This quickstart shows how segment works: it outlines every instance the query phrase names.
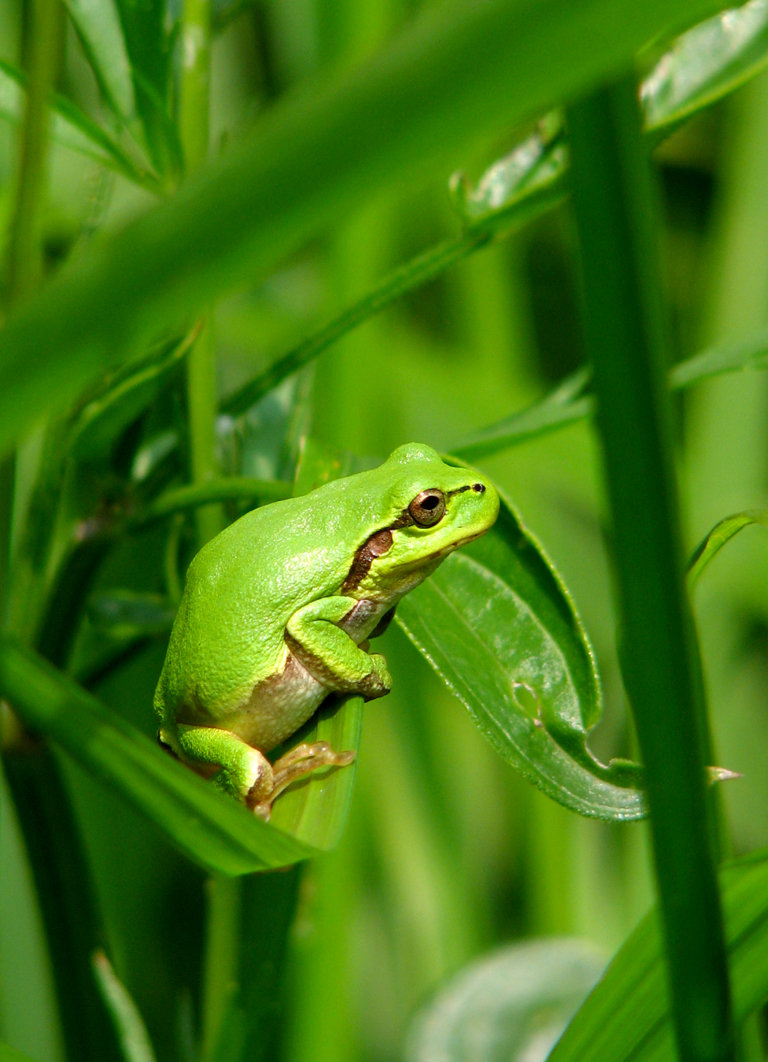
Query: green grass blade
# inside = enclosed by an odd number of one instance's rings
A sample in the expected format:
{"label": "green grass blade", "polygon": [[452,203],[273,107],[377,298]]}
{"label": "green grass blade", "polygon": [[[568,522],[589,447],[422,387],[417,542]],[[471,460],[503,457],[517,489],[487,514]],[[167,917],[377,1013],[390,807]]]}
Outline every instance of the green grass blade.
{"label": "green grass blade", "polygon": [[105,953],[99,950],[94,955],[92,960],[95,977],[103,999],[113,1021],[123,1057],[125,1062],[156,1062],[156,1057],[141,1015],[135,1003],[117,976]]}
{"label": "green grass blade", "polygon": [[115,117],[121,125],[128,123],[135,113],[135,104],[130,65],[118,11],[112,0],[102,0],[98,3],[90,3],[85,0],[66,0],[66,6],[105,101]]}
{"label": "green grass blade", "polygon": [[[599,984],[578,1012],[549,1058],[549,1062],[623,1062],[663,1062],[674,1057],[673,1033],[665,981],[665,965],[658,919],[656,912],[646,918],[620,949]],[[734,1015],[737,1022],[742,1022],[763,1004],[768,994],[768,862],[764,853],[739,866],[728,868],[721,876],[726,940],[733,987]]]}
{"label": "green grass blade", "polygon": [[[125,357],[127,351],[211,300],[254,280],[312,236],[343,218],[394,179],[401,185],[427,173],[439,173],[471,144],[588,87],[625,63],[651,37],[683,27],[712,11],[712,0],[651,0],[640,6],[629,0],[593,0],[576,5],[563,0],[542,0],[526,5],[498,0],[479,5],[470,0],[459,0],[427,9],[386,51],[360,69],[294,94],[270,111],[241,144],[188,184],[171,201],[155,209],[72,265],[10,321],[0,337],[0,453],[48,412],[64,408],[103,369]],[[591,40],[592,47],[573,50],[573,40]],[[131,11],[123,4],[124,28]],[[130,52],[133,34],[125,29]]]}
{"label": "green grass blade", "polygon": [[663,388],[664,331],[654,228],[654,201],[632,78],[627,78],[608,90],[588,98],[568,112],[572,160],[573,201],[583,270],[585,328],[598,402],[598,426],[610,505],[623,641],[623,674],[633,711],[646,777],[657,878],[664,923],[677,1042],[681,1060],[714,1062],[734,1057],[727,969],[705,785],[706,728],[699,661],[689,606],[685,597],[669,407]]}

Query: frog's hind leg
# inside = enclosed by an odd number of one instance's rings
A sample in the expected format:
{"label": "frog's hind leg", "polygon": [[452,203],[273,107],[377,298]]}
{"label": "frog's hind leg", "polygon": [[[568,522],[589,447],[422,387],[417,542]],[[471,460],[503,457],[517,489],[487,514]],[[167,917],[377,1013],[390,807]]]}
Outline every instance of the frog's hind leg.
{"label": "frog's hind leg", "polygon": [[311,743],[302,743],[291,749],[273,764],[273,788],[267,800],[270,806],[277,796],[295,781],[313,771],[326,766],[340,767],[350,765],[354,760],[356,755],[355,750],[335,751],[326,741]]}
{"label": "frog's hind leg", "polygon": [[210,774],[205,768],[221,768],[211,777],[215,785],[255,810],[262,801],[271,800],[274,784],[273,769],[266,757],[259,750],[248,744],[231,731],[213,727],[198,727],[187,725],[178,725],[175,746],[171,746],[189,765],[203,773]]}

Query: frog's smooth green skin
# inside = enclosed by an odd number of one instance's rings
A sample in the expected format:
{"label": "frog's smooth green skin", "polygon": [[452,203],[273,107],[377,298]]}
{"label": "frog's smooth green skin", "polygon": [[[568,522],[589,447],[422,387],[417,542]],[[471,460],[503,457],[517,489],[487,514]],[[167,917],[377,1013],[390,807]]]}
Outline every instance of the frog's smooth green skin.
{"label": "frog's smooth green skin", "polygon": [[298,746],[272,766],[264,755],[300,729],[330,692],[360,694],[367,700],[386,695],[392,685],[384,656],[367,652],[367,640],[383,631],[400,599],[428,576],[451,551],[486,532],[497,517],[499,500],[493,485],[475,470],[445,464],[434,449],[418,444],[401,445],[380,467],[326,484],[301,497],[273,503],[246,514],[203,547],[191,564],[154,701],[160,721],[159,738],[175,755],[266,818],[276,795],[296,778],[320,766],[350,763],[354,753],[336,753],[324,744]]}

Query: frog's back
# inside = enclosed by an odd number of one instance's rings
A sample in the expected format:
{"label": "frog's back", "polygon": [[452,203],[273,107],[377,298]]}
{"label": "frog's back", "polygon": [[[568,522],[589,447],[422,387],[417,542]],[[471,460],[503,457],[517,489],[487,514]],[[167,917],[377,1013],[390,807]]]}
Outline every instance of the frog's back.
{"label": "frog's back", "polygon": [[284,634],[286,623],[296,609],[313,600],[337,592],[349,571],[349,552],[332,509],[310,503],[311,494],[271,504],[246,514],[205,545],[191,562],[155,699],[156,709],[162,718],[179,715],[214,718],[249,696],[254,686],[283,669],[288,655]]}

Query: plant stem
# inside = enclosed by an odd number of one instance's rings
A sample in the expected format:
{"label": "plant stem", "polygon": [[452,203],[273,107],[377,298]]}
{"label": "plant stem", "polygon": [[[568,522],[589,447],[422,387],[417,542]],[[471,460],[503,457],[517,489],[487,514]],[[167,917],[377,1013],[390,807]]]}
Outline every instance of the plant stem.
{"label": "plant stem", "polygon": [[686,1062],[725,1062],[735,1057],[730,998],[719,894],[715,875],[710,808],[706,793],[704,750],[707,746],[701,672],[690,609],[685,594],[668,401],[663,389],[664,326],[655,246],[653,189],[641,136],[634,80],[629,77],[573,106],[568,114],[572,160],[573,198],[583,272],[585,329],[593,365],[598,427],[610,506],[624,648],[624,673],[646,770],[655,864],[666,943],[674,1021],[680,1058]]}
{"label": "plant stem", "polygon": [[[197,169],[207,158],[209,137],[211,21],[211,0],[184,0],[180,32],[180,63],[178,123],[187,174]],[[191,479],[196,485],[204,484],[216,476],[216,428],[217,392],[213,342],[209,315],[187,356],[187,396],[189,452],[188,456]],[[205,506],[196,511],[198,540],[201,545],[216,534],[222,523],[222,514],[219,506]]]}
{"label": "plant stem", "polygon": [[[8,279],[7,302],[10,306],[32,295],[43,276],[42,235],[48,149],[49,99],[55,79],[60,51],[62,10],[59,0],[37,0],[31,6],[25,33],[26,64],[29,74],[24,120],[20,128],[18,164],[14,207],[10,225],[7,270]],[[0,465],[0,620],[6,622],[9,602],[15,485],[15,454],[7,454]]]}

